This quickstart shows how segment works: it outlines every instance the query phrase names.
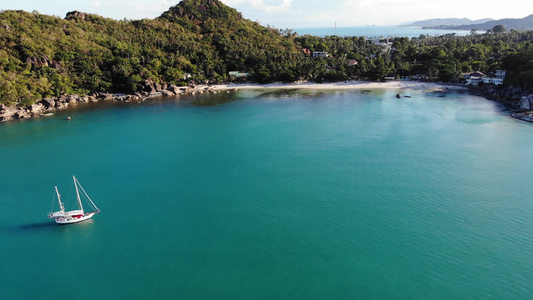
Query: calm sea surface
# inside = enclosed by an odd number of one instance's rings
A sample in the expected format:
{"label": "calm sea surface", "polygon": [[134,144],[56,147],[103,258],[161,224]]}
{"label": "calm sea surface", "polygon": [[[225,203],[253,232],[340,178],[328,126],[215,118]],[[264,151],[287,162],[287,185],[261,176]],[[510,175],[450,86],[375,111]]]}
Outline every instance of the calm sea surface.
{"label": "calm sea surface", "polygon": [[[90,105],[54,117],[0,124],[0,294],[2,299],[330,299],[533,299],[533,216],[532,183],[533,124],[517,121],[494,102],[455,92],[441,93],[401,90],[412,98],[395,99],[396,90],[316,91],[249,91],[198,97],[198,105],[170,100],[153,100],[143,104]],[[74,194],[70,178],[74,173],[102,212],[87,222],[60,227],[45,217],[52,205],[55,184],[65,199]],[[72,121],[65,121],[66,114],[74,116]]]}
{"label": "calm sea surface", "polygon": [[459,36],[469,35],[472,31],[468,30],[450,30],[428,29],[423,29],[420,27],[407,27],[385,26],[368,26],[346,27],[333,27],[301,28],[295,28],[294,31],[301,35],[309,34],[322,37],[335,35],[343,37],[344,36],[363,36],[367,38],[390,37],[406,37],[410,38],[417,37],[417,39],[421,35],[438,36],[453,33]]}

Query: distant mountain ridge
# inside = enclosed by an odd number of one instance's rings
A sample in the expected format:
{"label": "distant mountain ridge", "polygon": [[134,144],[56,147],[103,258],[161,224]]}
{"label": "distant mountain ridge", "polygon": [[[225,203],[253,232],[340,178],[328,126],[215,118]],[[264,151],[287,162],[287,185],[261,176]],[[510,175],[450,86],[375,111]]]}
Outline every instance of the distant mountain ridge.
{"label": "distant mountain ridge", "polygon": [[413,22],[408,22],[400,24],[399,26],[404,27],[419,27],[442,26],[459,26],[476,24],[480,24],[494,20],[490,18],[486,18],[477,20],[471,20],[467,18],[438,18],[436,19],[430,19]]}
{"label": "distant mountain ridge", "polygon": [[524,31],[533,29],[533,14],[524,18],[518,19],[510,18],[495,20],[490,21],[479,24],[473,24],[457,26],[448,26],[444,25],[438,26],[426,26],[422,28],[429,29],[437,29],[460,30],[471,30],[475,29],[480,30],[489,30],[493,29],[496,25],[503,25],[508,31],[513,30]]}

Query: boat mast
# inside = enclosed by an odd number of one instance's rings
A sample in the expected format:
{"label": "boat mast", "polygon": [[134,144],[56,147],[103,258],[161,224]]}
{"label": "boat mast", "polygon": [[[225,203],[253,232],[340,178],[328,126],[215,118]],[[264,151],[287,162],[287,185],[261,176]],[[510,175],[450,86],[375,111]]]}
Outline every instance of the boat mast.
{"label": "boat mast", "polygon": [[58,201],[60,206],[60,210],[63,211],[64,211],[64,206],[62,202],[61,203],[60,195],[58,191],[57,185],[56,187],[55,185],[55,190],[58,197]]}
{"label": "boat mast", "polygon": [[93,208],[97,210],[91,212],[96,212],[96,213],[100,212],[99,208],[96,206],[90,197],[86,192],[79,182],[78,182],[76,178],[76,180],[77,184],[85,196],[89,201]]}
{"label": "boat mast", "polygon": [[83,213],[83,207],[82,205],[80,196],[78,188],[78,183],[74,175],[73,178],[75,186],[77,197],[78,204],[80,208],[80,209]]}

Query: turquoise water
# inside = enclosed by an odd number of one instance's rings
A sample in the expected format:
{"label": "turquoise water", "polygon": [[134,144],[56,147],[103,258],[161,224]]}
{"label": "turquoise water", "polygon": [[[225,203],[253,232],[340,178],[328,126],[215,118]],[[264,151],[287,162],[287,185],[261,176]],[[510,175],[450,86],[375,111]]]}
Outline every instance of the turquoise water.
{"label": "turquoise water", "polygon": [[468,30],[453,30],[431,29],[423,29],[420,27],[407,27],[385,26],[367,26],[345,27],[333,27],[301,28],[295,28],[294,31],[301,35],[309,34],[322,37],[335,35],[343,37],[346,36],[363,36],[367,38],[390,37],[406,37],[411,38],[416,37],[417,39],[421,35],[438,36],[453,33],[459,36],[465,36],[472,32]]}
{"label": "turquoise water", "polygon": [[[412,98],[395,99],[396,90],[350,91],[249,91],[200,98],[203,102],[218,101],[221,105],[201,106],[169,100],[126,105],[88,106],[48,118],[0,124],[0,291],[2,299],[55,299],[66,296],[78,299],[531,299],[533,295],[533,209],[530,162],[533,145],[531,124],[514,120],[494,102],[460,93],[429,93],[401,90]],[[60,227],[45,217],[52,204],[55,184],[65,197],[72,196],[71,177],[74,173],[102,212],[89,221]],[[63,120],[72,113],[73,121]]]}

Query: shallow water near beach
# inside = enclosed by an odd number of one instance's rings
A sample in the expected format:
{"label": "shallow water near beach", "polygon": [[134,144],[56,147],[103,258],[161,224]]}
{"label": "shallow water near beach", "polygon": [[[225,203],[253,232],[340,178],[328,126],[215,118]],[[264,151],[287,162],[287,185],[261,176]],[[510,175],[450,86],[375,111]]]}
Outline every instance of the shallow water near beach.
{"label": "shallow water near beach", "polygon": [[[2,299],[55,299],[65,296],[82,299],[533,299],[533,216],[531,155],[533,151],[533,125],[510,118],[508,112],[496,103],[455,91],[388,90],[319,90],[264,91],[250,90],[197,98],[202,101],[182,103],[168,98],[151,100],[143,104],[85,106],[47,118],[0,124],[0,294]],[[52,207],[55,184],[66,200],[74,195],[70,176],[74,174],[102,212],[87,222],[60,227],[45,217]],[[412,98],[395,99],[397,92]]]}

